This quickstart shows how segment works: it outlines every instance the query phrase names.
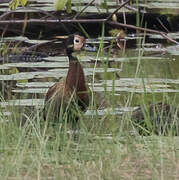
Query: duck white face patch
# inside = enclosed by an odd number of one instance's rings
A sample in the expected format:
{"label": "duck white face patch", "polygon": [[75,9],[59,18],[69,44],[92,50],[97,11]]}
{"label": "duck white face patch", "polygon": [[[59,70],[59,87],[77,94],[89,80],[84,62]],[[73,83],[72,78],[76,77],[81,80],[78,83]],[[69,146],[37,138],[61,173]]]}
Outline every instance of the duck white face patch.
{"label": "duck white face patch", "polygon": [[82,46],[83,48],[84,41],[84,37],[83,36],[75,35],[74,38],[74,50],[77,51],[81,50]]}

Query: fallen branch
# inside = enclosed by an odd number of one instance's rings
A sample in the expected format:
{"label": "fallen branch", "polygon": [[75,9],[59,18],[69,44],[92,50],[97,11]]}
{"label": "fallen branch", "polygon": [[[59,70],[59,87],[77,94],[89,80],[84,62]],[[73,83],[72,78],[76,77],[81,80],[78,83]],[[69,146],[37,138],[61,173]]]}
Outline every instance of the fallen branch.
{"label": "fallen branch", "polygon": [[118,12],[118,10],[125,6],[130,0],[127,0],[127,1],[123,3],[112,13],[107,17],[106,22],[110,20],[113,15]]}
{"label": "fallen branch", "polygon": [[107,23],[114,26],[119,27],[123,27],[137,30],[145,32],[154,33],[159,34],[168,40],[178,45],[179,45],[179,42],[178,42],[174,40],[168,36],[166,35],[168,34],[162,31],[159,31],[151,29],[139,27],[132,25],[125,24],[111,21],[108,21]]}
{"label": "fallen branch", "polygon": [[[53,20],[55,19],[28,19],[30,20],[26,20],[26,23],[34,24],[45,23],[61,23],[59,22],[64,23],[89,23],[104,22],[107,20],[105,19],[60,19],[62,20],[57,19]],[[1,20],[0,23],[0,25],[15,24],[24,24],[24,20]]]}
{"label": "fallen branch", "polygon": [[[110,21],[111,18],[113,14],[114,14],[121,8],[126,5],[129,1],[130,0],[128,0],[122,4],[112,13],[107,17],[106,18],[98,19],[56,19],[58,18],[52,19],[30,19],[23,21],[25,20],[4,20],[5,17],[9,15],[10,12],[5,13],[1,16],[0,17],[0,25],[5,25],[3,26],[11,25],[15,25],[20,24],[24,25],[24,23],[31,24],[40,25],[45,24],[56,25],[59,23],[63,25],[63,24],[68,23],[103,23],[115,26],[116,27],[124,27],[129,29],[133,29],[145,32],[153,33],[158,34],[165,38],[171,42],[177,44],[178,46],[179,42],[176,41],[168,36],[167,33],[163,32],[164,31],[159,31],[151,29],[139,27],[133,25],[120,23],[118,22]],[[48,13],[44,13],[44,11],[42,11],[45,15],[51,18],[53,18],[56,16],[51,15]],[[89,3],[89,4],[93,3],[93,0]],[[78,13],[75,17],[79,16],[79,14]],[[88,6],[87,4],[86,9]],[[65,29],[67,29],[66,27]]]}

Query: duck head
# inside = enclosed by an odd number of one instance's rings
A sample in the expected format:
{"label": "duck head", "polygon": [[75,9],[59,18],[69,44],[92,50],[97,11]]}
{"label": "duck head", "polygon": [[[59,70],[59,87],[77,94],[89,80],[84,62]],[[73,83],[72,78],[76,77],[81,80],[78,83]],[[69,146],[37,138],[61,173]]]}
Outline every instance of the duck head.
{"label": "duck head", "polygon": [[66,51],[68,56],[71,56],[72,53],[78,51],[82,50],[83,49],[87,51],[94,51],[92,52],[96,51],[96,48],[92,47],[87,44],[86,43],[85,38],[82,36],[78,34],[71,34],[73,35],[69,35],[66,42]]}

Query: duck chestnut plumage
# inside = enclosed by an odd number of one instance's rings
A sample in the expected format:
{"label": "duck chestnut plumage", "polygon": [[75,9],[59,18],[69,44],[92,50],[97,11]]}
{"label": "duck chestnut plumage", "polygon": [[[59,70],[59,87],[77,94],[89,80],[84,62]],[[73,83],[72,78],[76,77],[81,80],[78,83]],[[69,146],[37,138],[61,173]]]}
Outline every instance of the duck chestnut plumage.
{"label": "duck chestnut plumage", "polygon": [[66,41],[66,52],[69,59],[69,67],[68,72],[66,78],[56,83],[51,87],[49,89],[46,95],[45,100],[44,115],[44,119],[50,118],[56,121],[63,119],[63,121],[66,117],[67,121],[77,121],[78,119],[78,115],[79,111],[86,111],[87,108],[89,104],[89,98],[88,89],[86,85],[84,73],[83,69],[80,63],[77,58],[71,54],[75,51],[79,51],[84,47],[85,39],[84,37],[77,34],[74,34],[69,36]]}

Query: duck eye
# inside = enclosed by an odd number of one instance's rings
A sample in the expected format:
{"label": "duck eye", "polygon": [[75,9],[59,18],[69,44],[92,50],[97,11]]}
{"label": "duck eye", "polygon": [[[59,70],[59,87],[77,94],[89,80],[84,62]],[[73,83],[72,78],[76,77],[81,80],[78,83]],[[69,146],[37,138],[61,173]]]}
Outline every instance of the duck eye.
{"label": "duck eye", "polygon": [[79,39],[75,39],[75,43],[79,43],[80,42]]}

